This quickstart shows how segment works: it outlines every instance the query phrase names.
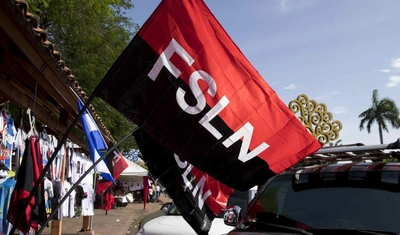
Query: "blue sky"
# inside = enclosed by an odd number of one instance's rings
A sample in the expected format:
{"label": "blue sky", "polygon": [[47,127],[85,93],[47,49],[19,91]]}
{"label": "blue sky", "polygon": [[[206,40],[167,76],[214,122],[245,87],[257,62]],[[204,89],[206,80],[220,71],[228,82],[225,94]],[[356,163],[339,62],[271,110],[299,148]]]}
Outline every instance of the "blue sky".
{"label": "blue sky", "polygon": [[[339,137],[343,144],[358,143],[379,144],[378,127],[374,125],[369,135],[366,130],[360,131],[358,115],[371,106],[372,90],[378,89],[380,98],[388,97],[396,101],[398,108],[400,104],[400,18],[400,1],[396,0],[293,0],[205,0],[206,4],[233,40],[257,70],[283,101],[287,104],[300,94],[304,94],[320,103],[325,103],[333,115],[334,120],[342,121],[343,127]],[[160,0],[132,0],[135,8],[127,13],[133,21],[141,26],[148,18],[160,2]],[[384,132],[384,143],[390,143],[400,138],[400,130],[389,128],[389,133]]]}

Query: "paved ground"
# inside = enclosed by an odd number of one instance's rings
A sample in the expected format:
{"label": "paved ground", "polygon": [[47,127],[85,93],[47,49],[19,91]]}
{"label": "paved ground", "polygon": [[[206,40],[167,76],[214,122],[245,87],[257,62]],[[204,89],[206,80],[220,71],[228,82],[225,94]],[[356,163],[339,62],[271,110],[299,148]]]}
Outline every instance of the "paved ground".
{"label": "paved ground", "polygon": [[[136,235],[138,223],[145,216],[151,213],[159,210],[162,204],[161,202],[153,203],[147,203],[145,211],[143,208],[143,203],[132,202],[125,207],[110,210],[106,215],[104,210],[100,209],[95,209],[95,214],[93,218],[92,225],[92,230],[95,235],[106,235],[110,234],[117,235]],[[83,222],[82,216],[77,218],[63,218],[62,223],[62,235],[76,235],[81,230]],[[161,194],[160,199],[163,203],[172,201],[167,197]],[[45,228],[42,233],[44,235],[51,235],[51,228]]]}

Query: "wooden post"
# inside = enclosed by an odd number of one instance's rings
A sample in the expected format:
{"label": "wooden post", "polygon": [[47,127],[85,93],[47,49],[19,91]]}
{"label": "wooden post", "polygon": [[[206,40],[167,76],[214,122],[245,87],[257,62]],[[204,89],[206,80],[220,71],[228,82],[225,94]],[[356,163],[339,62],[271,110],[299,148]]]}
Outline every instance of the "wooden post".
{"label": "wooden post", "polygon": [[90,231],[90,221],[92,216],[83,216],[83,230],[86,231]]}
{"label": "wooden post", "polygon": [[[51,225],[51,235],[61,235],[62,233],[62,214],[60,219],[59,217],[59,220],[52,220]],[[61,171],[60,181],[63,183],[64,183],[65,177],[65,172],[66,162],[67,152],[65,148],[65,146],[63,146],[64,150],[64,155],[63,155]]]}
{"label": "wooden post", "polygon": [[[83,223],[82,228],[84,232],[88,232],[89,231],[93,233],[92,228],[92,224],[93,216],[83,216]],[[96,180],[93,179],[93,188],[95,189]],[[94,174],[94,177],[96,177],[96,174]]]}

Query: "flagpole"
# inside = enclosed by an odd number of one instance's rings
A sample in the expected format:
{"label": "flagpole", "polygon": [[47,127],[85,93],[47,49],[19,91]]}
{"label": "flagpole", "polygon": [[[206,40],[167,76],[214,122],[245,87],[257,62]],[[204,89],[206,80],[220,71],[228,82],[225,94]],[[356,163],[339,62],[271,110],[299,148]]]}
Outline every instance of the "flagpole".
{"label": "flagpole", "polygon": [[34,186],[20,212],[15,223],[10,231],[9,235],[13,235],[15,232],[19,223],[20,223],[25,214],[24,212],[28,206],[31,200],[36,193],[39,187],[41,181],[43,180],[46,173],[49,170],[52,163],[56,157],[61,148],[68,138],[69,135],[73,130],[80,118],[87,109],[95,97],[104,87],[106,83],[105,79],[102,79],[80,111],[79,110],[78,114],[72,122],[55,149],[51,156],[48,160],[48,162],[35,183]]}
{"label": "flagpole", "polygon": [[114,145],[108,149],[106,153],[102,155],[99,159],[94,162],[93,165],[88,168],[88,169],[77,181],[69,190],[64,196],[54,209],[52,209],[52,212],[45,222],[43,224],[40,229],[37,233],[39,235],[43,230],[48,223],[56,213],[63,203],[65,201],[75,188],[75,187],[79,185],[82,180],[89,174],[91,170],[95,168],[97,164],[98,164],[109,154],[116,149],[116,147],[126,140],[129,137],[139,129],[139,127],[136,127],[136,128]]}

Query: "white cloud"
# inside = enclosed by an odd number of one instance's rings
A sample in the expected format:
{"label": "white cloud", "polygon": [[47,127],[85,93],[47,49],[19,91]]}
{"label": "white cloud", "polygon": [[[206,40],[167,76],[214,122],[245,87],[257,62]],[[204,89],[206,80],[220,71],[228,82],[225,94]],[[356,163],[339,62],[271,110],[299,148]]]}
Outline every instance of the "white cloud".
{"label": "white cloud", "polygon": [[393,59],[391,62],[392,67],[396,69],[400,69],[400,57]]}
{"label": "white cloud", "polygon": [[390,82],[387,83],[387,87],[395,87],[399,85],[400,85],[400,76],[391,76],[389,79]]}
{"label": "white cloud", "polygon": [[348,113],[348,109],[347,111],[346,107],[342,106],[338,106],[334,107],[334,108],[332,112],[335,114],[340,114],[338,115],[343,114],[344,114]]}
{"label": "white cloud", "polygon": [[337,91],[326,92],[324,91],[322,95],[319,95],[314,98],[317,102],[320,100],[331,98],[331,97],[336,95],[341,93]]}
{"label": "white cloud", "polygon": [[281,0],[279,1],[279,5],[278,7],[281,12],[287,12],[289,11],[288,6],[288,1],[286,0]]}
{"label": "white cloud", "polygon": [[[255,12],[259,14],[266,14],[266,12],[271,11],[278,11],[276,12],[287,14],[285,13],[290,13],[298,11],[302,11],[305,10],[319,2],[320,1],[314,0],[300,0],[302,1],[296,0],[264,0],[262,1],[254,1],[256,4],[252,7],[254,12],[253,13]],[[247,1],[250,2],[254,2],[252,1]]]}
{"label": "white cloud", "polygon": [[289,85],[284,87],[283,89],[286,90],[294,90],[299,87],[292,83],[290,84]]}
{"label": "white cloud", "polygon": [[389,69],[382,69],[378,71],[385,73],[389,73],[392,71]]}

